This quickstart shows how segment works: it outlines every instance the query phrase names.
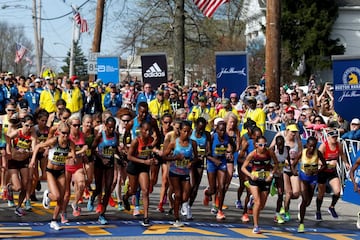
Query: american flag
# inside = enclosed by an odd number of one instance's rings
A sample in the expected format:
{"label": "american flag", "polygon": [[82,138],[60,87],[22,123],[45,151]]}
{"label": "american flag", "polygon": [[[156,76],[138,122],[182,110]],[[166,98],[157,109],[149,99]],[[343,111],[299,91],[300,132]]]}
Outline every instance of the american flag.
{"label": "american flag", "polygon": [[18,64],[24,56],[26,52],[27,49],[22,45],[17,43],[16,44],[16,52],[15,63],[17,63]]}
{"label": "american flag", "polygon": [[75,12],[74,13],[74,19],[77,25],[80,25],[80,31],[81,33],[89,31],[88,30],[88,25],[86,20],[82,18],[81,17],[79,12],[77,11]]}
{"label": "american flag", "polygon": [[206,17],[211,18],[216,10],[218,9],[218,7],[224,3],[228,2],[230,0],[194,0],[195,3],[200,10]]}

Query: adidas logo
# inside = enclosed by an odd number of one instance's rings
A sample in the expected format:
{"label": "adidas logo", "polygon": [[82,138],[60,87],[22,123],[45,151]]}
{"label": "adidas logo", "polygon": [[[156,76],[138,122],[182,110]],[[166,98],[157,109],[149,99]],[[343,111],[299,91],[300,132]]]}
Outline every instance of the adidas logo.
{"label": "adidas logo", "polygon": [[165,71],[162,70],[156,62],[151,66],[150,67],[144,74],[144,77],[147,78],[161,77],[165,77]]}

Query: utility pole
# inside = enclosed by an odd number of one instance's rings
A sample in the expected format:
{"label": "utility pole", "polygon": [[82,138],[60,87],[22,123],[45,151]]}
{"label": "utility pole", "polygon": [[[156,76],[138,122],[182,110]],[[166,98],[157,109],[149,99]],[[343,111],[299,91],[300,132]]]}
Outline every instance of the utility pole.
{"label": "utility pole", "polygon": [[266,83],[266,95],[270,101],[279,102],[280,96],[280,48],[280,28],[281,6],[279,0],[267,0],[266,23],[266,46],[265,59],[266,77],[265,75]]}
{"label": "utility pole", "polygon": [[[97,2],[96,15],[95,24],[94,35],[92,45],[92,52],[100,52],[101,44],[102,31],[104,12],[105,4],[105,0],[98,0]],[[92,74],[88,76],[90,81],[94,81],[95,79],[95,75]]]}
{"label": "utility pole", "polygon": [[176,5],[174,21],[174,46],[176,46],[174,49],[174,75],[175,79],[173,80],[180,80],[182,84],[184,84],[185,72],[185,45],[184,41],[185,35],[184,25],[185,27],[184,4],[184,0],[176,0]]}
{"label": "utility pole", "polygon": [[33,8],[32,10],[33,14],[33,18],[34,36],[35,46],[36,64],[36,70],[37,76],[40,76],[41,72],[41,58],[40,56],[41,52],[40,47],[40,42],[38,30],[39,30],[38,25],[37,6],[37,0],[33,0]]}
{"label": "utility pole", "polygon": [[38,0],[37,7],[38,5],[37,11],[38,9],[37,20],[37,31],[39,43],[39,62],[40,74],[42,74],[42,66],[43,54],[44,38],[42,37],[41,30],[41,17],[42,1],[40,0]]}

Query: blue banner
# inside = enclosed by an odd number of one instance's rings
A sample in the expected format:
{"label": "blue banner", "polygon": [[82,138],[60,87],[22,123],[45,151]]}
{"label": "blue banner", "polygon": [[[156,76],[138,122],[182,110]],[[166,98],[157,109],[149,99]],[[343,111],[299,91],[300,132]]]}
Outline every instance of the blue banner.
{"label": "blue banner", "polygon": [[350,122],[355,117],[360,118],[360,111],[358,111],[357,107],[360,106],[360,85],[359,81],[360,77],[360,56],[356,57],[352,56],[332,56],[333,64],[333,72],[334,94],[334,106],[336,113],[337,113]]}
{"label": "blue banner", "polygon": [[102,82],[106,84],[111,82],[115,84],[119,83],[119,64],[120,60],[119,57],[99,57],[101,56],[97,57],[97,77],[102,80]]}
{"label": "blue banner", "polygon": [[225,97],[229,98],[231,93],[237,93],[238,97],[245,90],[248,84],[248,67],[247,52],[216,52],[216,70],[217,90],[220,97],[222,93],[222,89],[226,90],[225,91]]}

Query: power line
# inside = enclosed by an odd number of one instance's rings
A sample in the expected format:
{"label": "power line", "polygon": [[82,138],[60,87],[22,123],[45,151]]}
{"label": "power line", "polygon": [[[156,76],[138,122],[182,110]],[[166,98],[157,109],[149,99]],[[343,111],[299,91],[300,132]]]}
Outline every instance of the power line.
{"label": "power line", "polygon": [[[48,21],[60,19],[67,16],[74,13],[72,12],[74,11],[70,11],[70,12],[60,16],[52,18],[35,18],[38,19]],[[77,8],[79,9],[89,2],[91,0],[88,0],[86,1]]]}

